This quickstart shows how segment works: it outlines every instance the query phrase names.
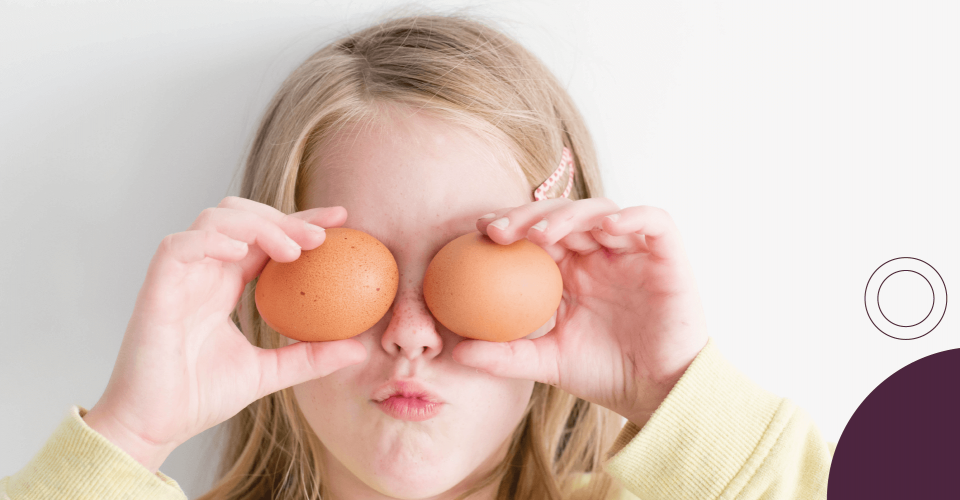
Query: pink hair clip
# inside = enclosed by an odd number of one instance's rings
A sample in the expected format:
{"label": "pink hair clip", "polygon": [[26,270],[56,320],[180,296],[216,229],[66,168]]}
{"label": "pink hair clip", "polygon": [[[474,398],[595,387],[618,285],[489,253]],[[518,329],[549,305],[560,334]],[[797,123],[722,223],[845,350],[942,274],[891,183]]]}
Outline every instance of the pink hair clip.
{"label": "pink hair clip", "polygon": [[565,170],[569,168],[569,179],[566,187],[561,197],[569,197],[573,184],[575,172],[575,168],[572,155],[568,148],[564,147],[562,151],[561,160],[559,165],[555,171],[534,191],[534,197],[535,201],[539,201],[548,199],[546,193],[560,178],[563,174]]}

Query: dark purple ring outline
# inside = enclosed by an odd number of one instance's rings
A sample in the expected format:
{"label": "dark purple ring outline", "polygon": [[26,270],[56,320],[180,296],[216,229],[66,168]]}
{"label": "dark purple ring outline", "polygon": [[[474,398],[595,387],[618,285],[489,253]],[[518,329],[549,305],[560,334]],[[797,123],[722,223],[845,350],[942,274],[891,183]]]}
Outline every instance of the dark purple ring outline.
{"label": "dark purple ring outline", "polygon": [[[911,257],[900,257],[889,260],[876,269],[871,275],[867,283],[864,294],[864,303],[868,317],[876,328],[889,337],[900,340],[910,340],[922,337],[937,327],[945,314],[947,302],[947,292],[945,284],[939,272],[929,264],[923,260]],[[915,325],[903,326],[890,322],[881,311],[879,305],[879,291],[884,281],[891,275],[902,271],[911,271],[921,275],[930,285],[933,292],[933,302],[931,310],[923,320]]]}

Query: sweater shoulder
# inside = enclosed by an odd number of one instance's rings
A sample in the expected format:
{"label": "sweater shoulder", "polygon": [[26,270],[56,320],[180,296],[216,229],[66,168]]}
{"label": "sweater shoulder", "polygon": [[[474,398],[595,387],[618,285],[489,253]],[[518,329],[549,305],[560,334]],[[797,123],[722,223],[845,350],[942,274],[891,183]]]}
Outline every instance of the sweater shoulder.
{"label": "sweater shoulder", "polygon": [[162,500],[186,500],[186,496],[175,480],[158,471],[155,475],[128,454],[88,426],[82,417],[87,410],[76,405],[71,407],[67,414],[40,450],[22,469],[0,481],[0,500],[14,499],[21,500],[48,498],[72,498],[83,499],[106,498],[136,498]]}
{"label": "sweater shoulder", "polygon": [[790,400],[770,393],[751,381],[724,358],[711,337],[661,405],[642,428],[628,421],[605,456],[604,468],[637,497],[646,500],[674,498],[825,498],[828,473],[835,444],[825,441],[809,415]]}

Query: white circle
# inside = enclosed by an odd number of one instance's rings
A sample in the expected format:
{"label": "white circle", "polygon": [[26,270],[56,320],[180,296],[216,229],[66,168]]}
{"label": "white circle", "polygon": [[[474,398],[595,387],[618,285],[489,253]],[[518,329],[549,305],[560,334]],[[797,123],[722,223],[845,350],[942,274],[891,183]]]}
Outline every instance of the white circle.
{"label": "white circle", "polygon": [[[864,296],[864,301],[868,316],[875,327],[888,336],[899,339],[913,339],[921,337],[934,329],[942,319],[945,313],[947,301],[947,293],[944,281],[937,271],[931,266],[922,260],[910,257],[899,257],[886,262],[874,271],[867,283]],[[880,307],[879,291],[885,280],[895,274],[902,271],[911,271],[922,276],[929,284],[932,291],[932,306],[923,320],[915,324],[906,321],[903,326],[890,321],[884,314]]]}
{"label": "white circle", "polygon": [[934,295],[932,285],[920,274],[912,271],[902,270],[893,273],[883,280],[878,291],[878,304],[882,315],[893,324],[904,327],[916,325],[923,321],[932,312],[934,304]]}

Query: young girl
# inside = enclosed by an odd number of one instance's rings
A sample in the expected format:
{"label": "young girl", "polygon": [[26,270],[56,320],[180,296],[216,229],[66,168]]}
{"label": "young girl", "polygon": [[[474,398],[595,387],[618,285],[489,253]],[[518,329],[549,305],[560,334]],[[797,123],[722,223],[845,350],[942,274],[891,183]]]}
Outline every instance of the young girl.
{"label": "young girl", "polygon": [[[12,498],[185,498],[177,483],[158,470],[167,455],[186,440],[226,420],[228,432],[218,483],[202,499],[583,499],[824,498],[834,444],[825,442],[805,412],[790,401],[762,390],[725,361],[710,337],[678,230],[665,210],[646,206],[621,208],[605,197],[590,136],[570,97],[536,58],[503,34],[472,21],[444,16],[396,19],[355,33],[320,50],[291,74],[268,107],[248,157],[241,193],[203,211],[188,230],[165,237],[151,262],[107,389],[90,411],[75,405],[48,442],[24,469],[0,482],[0,492]],[[328,227],[351,227],[374,235],[394,253],[401,279],[392,307],[375,326],[352,339],[327,342],[293,342],[266,326],[253,302],[257,277],[270,258],[285,263],[322,244]],[[551,320],[523,339],[502,343],[464,339],[434,320],[424,302],[421,285],[427,264],[446,242],[475,230],[504,245],[526,238],[546,250],[560,266],[564,288],[561,304]],[[407,389],[439,403],[439,412],[427,419],[388,414],[376,402]]]}

